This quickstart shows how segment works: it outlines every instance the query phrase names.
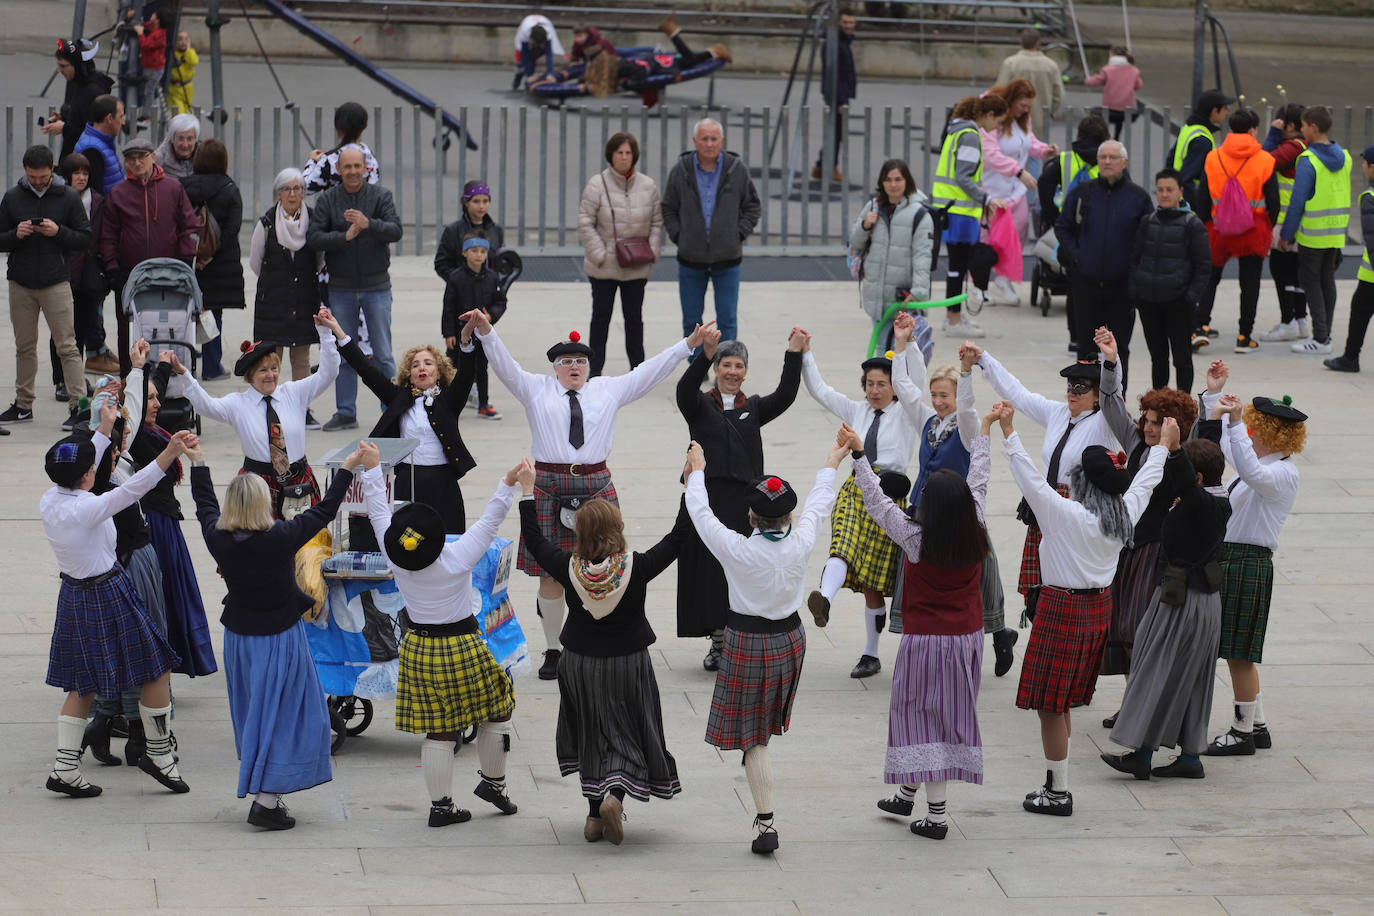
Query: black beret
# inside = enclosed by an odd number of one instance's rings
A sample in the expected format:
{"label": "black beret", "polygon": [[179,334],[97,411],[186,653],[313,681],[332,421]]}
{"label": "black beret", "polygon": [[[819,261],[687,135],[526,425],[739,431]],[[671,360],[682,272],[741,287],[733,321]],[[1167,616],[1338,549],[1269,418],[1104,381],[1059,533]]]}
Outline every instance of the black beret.
{"label": "black beret", "polygon": [[1095,383],[1100,383],[1101,373],[1101,363],[1096,360],[1080,360],[1060,370],[1059,374],[1066,379],[1080,379],[1089,380]]}
{"label": "black beret", "polygon": [[49,449],[45,456],[45,471],[52,482],[61,487],[72,488],[76,486],[84,475],[94,466],[96,455],[94,443],[89,435],[71,435],[60,440]]}
{"label": "black beret", "polygon": [[911,490],[912,485],[910,480],[906,475],[893,471],[885,471],[879,477],[881,491],[895,502],[907,497]]}
{"label": "black beret", "polygon": [[1252,402],[1253,407],[1260,412],[1288,422],[1300,423],[1308,419],[1308,415],[1292,406],[1292,397],[1284,394],[1281,399],[1273,399],[1266,397],[1255,397]]}
{"label": "black beret", "polygon": [[765,475],[754,479],[751,483],[747,499],[748,506],[757,516],[765,518],[776,518],[784,516],[793,511],[798,503],[796,493],[785,480],[775,476]]}
{"label": "black beret", "polygon": [[1109,494],[1120,495],[1126,492],[1131,482],[1131,476],[1125,468],[1126,461],[1120,459],[1118,455],[1099,445],[1094,445],[1084,449],[1081,458],[1081,464],[1088,481],[1099,489]]}
{"label": "black beret", "polygon": [[271,341],[244,341],[240,346],[241,357],[236,361],[234,368],[235,375],[246,378],[260,360],[268,355],[276,352],[278,345]]}
{"label": "black beret", "polygon": [[893,352],[888,350],[885,354],[874,356],[862,362],[861,365],[862,372],[866,372],[873,369],[879,369],[885,372],[890,376],[892,373],[892,368]]}
{"label": "black beret", "polygon": [[424,503],[412,502],[397,509],[385,534],[383,547],[389,560],[400,568],[411,571],[421,570],[433,564],[441,554],[446,542],[446,532],[442,518],[434,508]]}
{"label": "black beret", "polygon": [[551,363],[563,356],[583,356],[589,359],[594,355],[592,349],[586,344],[582,342],[580,332],[572,331],[566,339],[557,343],[548,349],[546,354],[548,359]]}

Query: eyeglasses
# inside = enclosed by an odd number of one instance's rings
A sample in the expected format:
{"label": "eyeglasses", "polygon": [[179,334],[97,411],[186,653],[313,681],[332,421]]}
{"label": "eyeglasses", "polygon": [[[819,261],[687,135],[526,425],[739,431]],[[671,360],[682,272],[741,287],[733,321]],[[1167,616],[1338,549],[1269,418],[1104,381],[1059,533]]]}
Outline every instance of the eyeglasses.
{"label": "eyeglasses", "polygon": [[585,357],[563,357],[555,360],[554,365],[565,368],[580,367],[585,367],[589,365],[589,360]]}
{"label": "eyeglasses", "polygon": [[298,185],[294,186],[287,186],[278,189],[279,193],[292,194],[300,194],[304,193],[303,187]]}
{"label": "eyeglasses", "polygon": [[1082,395],[1092,391],[1096,388],[1090,381],[1084,380],[1074,380],[1067,383],[1067,393],[1071,395]]}

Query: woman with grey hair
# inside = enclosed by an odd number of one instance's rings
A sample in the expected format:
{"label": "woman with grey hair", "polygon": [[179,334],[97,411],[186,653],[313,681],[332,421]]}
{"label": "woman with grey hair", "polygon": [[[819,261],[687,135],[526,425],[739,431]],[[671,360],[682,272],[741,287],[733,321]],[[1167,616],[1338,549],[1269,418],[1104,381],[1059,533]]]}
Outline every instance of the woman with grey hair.
{"label": "woman with grey hair", "polygon": [[[750,485],[764,473],[761,427],[786,411],[796,398],[801,378],[802,352],[807,333],[795,326],[790,332],[779,385],[772,394],[746,396],[742,390],[750,358],[745,344],[736,340],[722,341],[719,329],[709,330],[701,351],[682,375],[676,390],[677,406],[689,425],[690,438],[701,444],[710,457],[706,469],[706,487],[710,508],[727,527],[746,536],[751,532],[747,497]],[[727,583],[720,564],[702,542],[687,512],[684,497],[674,531],[679,537],[677,608],[679,638],[709,636],[712,643],[702,665],[708,671],[718,670],[728,609]],[[706,393],[700,389],[709,367],[715,369],[715,383]]]}
{"label": "woman with grey hair", "polygon": [[193,174],[193,156],[199,141],[200,121],[194,114],[183,113],[175,116],[170,120],[166,134],[155,152],[155,161],[163,170],[166,175],[179,181]]}
{"label": "woman with grey hair", "polygon": [[[318,340],[313,318],[320,306],[318,271],[323,257],[307,245],[306,235],[310,219],[310,210],[304,203],[305,183],[300,169],[286,167],[275,177],[273,188],[275,202],[256,223],[250,244],[249,266],[258,277],[253,328],[253,340],[267,340],[288,348],[293,380],[301,380],[310,374],[310,346]],[[319,428],[313,417],[307,416],[307,429]]]}

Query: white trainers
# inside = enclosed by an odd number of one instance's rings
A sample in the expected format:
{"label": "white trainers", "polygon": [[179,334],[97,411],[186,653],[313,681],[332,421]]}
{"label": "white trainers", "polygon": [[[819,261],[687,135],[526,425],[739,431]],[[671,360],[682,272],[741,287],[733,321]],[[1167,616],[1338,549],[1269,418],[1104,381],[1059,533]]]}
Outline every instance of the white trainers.
{"label": "white trainers", "polygon": [[964,290],[968,298],[963,305],[963,314],[976,314],[980,312],[986,302],[990,301],[988,295],[982,290],[970,284]]}
{"label": "white trainers", "polygon": [[1333,344],[1329,341],[1324,343],[1318,342],[1313,338],[1309,338],[1301,340],[1291,345],[1290,349],[1294,352],[1308,354],[1329,354],[1333,352]]}
{"label": "white trainers", "polygon": [[1256,335],[1257,340],[1265,342],[1280,342],[1300,339],[1299,324],[1296,319],[1289,322],[1278,322],[1269,330]]}
{"label": "white trainers", "polygon": [[1006,277],[996,276],[987,294],[987,301],[996,306],[1019,306],[1021,303],[1019,295],[1010,281]]}
{"label": "white trainers", "polygon": [[1311,337],[1309,318],[1304,317],[1297,319],[1298,333],[1297,339],[1305,339]]}
{"label": "white trainers", "polygon": [[961,338],[984,338],[987,332],[966,313],[961,313],[961,321],[953,323],[945,322],[945,331],[948,335]]}

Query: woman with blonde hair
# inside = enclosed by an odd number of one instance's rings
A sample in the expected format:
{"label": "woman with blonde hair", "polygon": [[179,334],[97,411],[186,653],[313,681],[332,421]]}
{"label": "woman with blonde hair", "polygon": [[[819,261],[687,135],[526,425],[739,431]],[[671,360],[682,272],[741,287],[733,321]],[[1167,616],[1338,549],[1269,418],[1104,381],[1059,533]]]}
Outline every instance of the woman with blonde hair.
{"label": "woman with blonde hair", "polygon": [[309,650],[301,614],[315,603],[297,587],[294,558],[297,551],[333,519],[362,459],[361,447],[348,457],[320,502],[289,522],[274,520],[271,493],[265,481],[256,474],[241,474],[229,483],[222,512],[200,446],[187,450],[197,514],[208,549],[223,576],[227,590],[222,617],[226,682],[240,768],[237,795],[256,794],[246,821],[267,830],[288,830],[295,824],[280,796],[330,781],[330,721],[325,697]]}
{"label": "woman with blonde hair", "polygon": [[320,322],[338,338],[341,354],[365,385],[387,406],[367,438],[413,438],[420,441],[405,463],[396,465],[396,499],[425,502],[439,512],[448,533],[455,534],[466,531],[465,509],[459,480],[476,465],[459,432],[458,417],[467,404],[467,395],[473,384],[474,364],[471,352],[460,352],[457,369],[439,347],[427,344],[410,347],[399,361],[396,379],[389,379],[347,336],[327,308],[320,309]]}

